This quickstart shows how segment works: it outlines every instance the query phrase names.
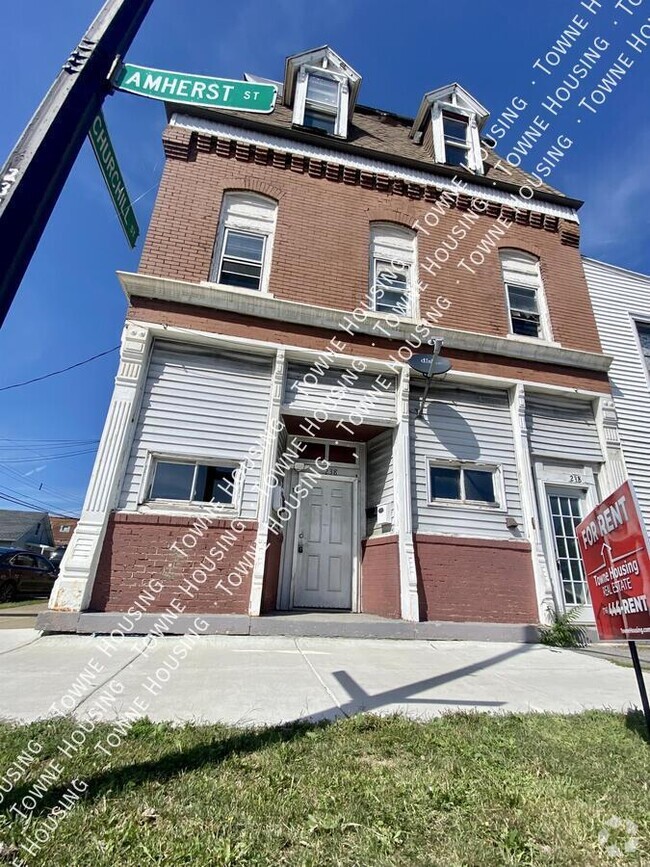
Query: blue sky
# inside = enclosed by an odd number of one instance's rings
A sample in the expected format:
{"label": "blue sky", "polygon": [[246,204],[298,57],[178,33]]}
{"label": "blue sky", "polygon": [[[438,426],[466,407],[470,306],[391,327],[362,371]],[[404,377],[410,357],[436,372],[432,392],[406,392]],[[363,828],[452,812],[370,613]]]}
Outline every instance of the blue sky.
{"label": "blue sky", "polygon": [[[568,135],[574,142],[548,182],[586,203],[581,212],[583,253],[649,274],[648,217],[650,126],[647,98],[650,74],[650,45],[643,55],[625,46],[625,38],[647,20],[642,5],[634,18],[608,0],[594,17],[577,2],[505,0],[493,5],[477,0],[457,0],[453,4],[364,2],[357,0],[321,0],[316,4],[251,0],[228,4],[195,0],[157,0],[127,56],[133,63],[240,79],[244,71],[281,79],[285,56],[327,42],[363,75],[360,102],[413,117],[424,92],[457,80],[497,117],[516,95],[530,103],[524,115],[532,122],[541,101],[551,94],[597,36],[611,45],[556,119],[542,142],[523,165],[531,170],[557,135]],[[88,144],[84,147],[0,335],[0,387],[48,373],[118,345],[127,306],[114,271],[136,269],[163,162],[160,138],[165,121],[163,104],[119,93],[106,101],[105,113],[143,234],[135,253],[128,249]],[[72,515],[80,508],[92,465],[94,442],[100,437],[118,359],[115,353],[84,367],[31,386],[0,392],[0,492]],[[57,0],[56,4],[26,0],[13,6],[0,59],[4,112],[0,133],[0,160],[4,160],[56,73],[88,25],[99,0]],[[623,50],[636,62],[594,116],[576,100],[592,90]],[[551,77],[532,64],[547,52],[576,14],[590,24]],[[503,143],[513,145],[522,126]]]}

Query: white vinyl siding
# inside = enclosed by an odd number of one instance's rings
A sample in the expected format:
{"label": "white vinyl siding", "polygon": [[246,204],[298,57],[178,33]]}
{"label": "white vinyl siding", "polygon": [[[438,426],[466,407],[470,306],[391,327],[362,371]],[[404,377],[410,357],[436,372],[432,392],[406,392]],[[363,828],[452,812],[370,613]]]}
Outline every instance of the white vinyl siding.
{"label": "white vinyl siding", "polygon": [[[394,478],[392,457],[393,453],[393,429],[388,429],[367,442],[366,463],[367,491],[366,496],[366,507],[371,510],[381,504],[389,505],[391,509],[391,524],[394,525]],[[376,517],[368,517],[367,524],[367,532],[370,536],[378,525]]]}
{"label": "white vinyl siding", "polygon": [[650,474],[648,470],[650,451],[650,378],[638,333],[637,322],[650,324],[650,278],[586,258],[583,262],[603,350],[614,359],[609,371],[618,419],[620,437],[628,473],[637,493],[646,525],[650,529]]}
{"label": "white vinyl siding", "polygon": [[[154,346],[148,371],[142,405],[121,494],[120,509],[135,510],[146,495],[146,481],[143,477],[153,456],[190,458],[199,462],[237,464],[244,462],[250,448],[258,443],[266,430],[270,398],[271,360],[243,354],[214,354],[172,343],[158,342]],[[260,472],[259,460],[242,478],[241,517],[252,519],[256,518]]]}
{"label": "white vinyl siding", "polygon": [[550,458],[576,462],[600,463],[603,459],[592,403],[568,398],[527,395],[526,400],[526,410],[529,441],[531,452],[535,457]]}
{"label": "white vinyl siding", "polygon": [[[523,517],[514,446],[514,440],[508,394],[500,391],[472,391],[437,385],[432,390],[426,404],[423,417],[415,418],[421,395],[420,389],[414,389],[411,398],[411,454],[412,498],[414,530],[420,533],[456,535],[466,537],[511,540],[523,536]],[[449,461],[450,465],[481,469],[487,467],[495,469],[495,488],[499,506],[468,503],[429,502],[429,469],[432,462],[438,464]],[[507,516],[516,519],[520,528],[512,530],[505,525]]]}
{"label": "white vinyl siding", "polygon": [[[385,383],[390,382],[390,389],[385,389],[377,383],[377,375],[357,373],[352,369],[329,369],[320,374],[307,365],[291,363],[288,365],[284,401],[284,408],[294,412],[299,411],[306,417],[311,417],[316,409],[323,409],[331,418],[340,418],[349,417],[351,413],[359,412],[367,423],[385,419],[393,420],[396,416],[396,403],[395,378],[385,374],[381,374],[380,381]],[[315,376],[318,382],[313,382]]]}

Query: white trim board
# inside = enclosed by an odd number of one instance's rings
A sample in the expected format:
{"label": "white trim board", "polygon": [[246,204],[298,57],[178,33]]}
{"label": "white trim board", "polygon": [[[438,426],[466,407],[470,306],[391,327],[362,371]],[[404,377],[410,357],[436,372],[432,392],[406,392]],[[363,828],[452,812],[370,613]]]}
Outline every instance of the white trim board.
{"label": "white trim board", "polygon": [[[138,273],[116,272],[127,297],[138,296],[164,300],[238,313],[255,317],[332,330],[333,334],[344,334],[343,341],[348,342],[349,334],[341,325],[352,318],[352,311],[339,310],[279,299],[260,293],[231,291],[229,287],[207,282],[196,283]],[[430,327],[444,339],[446,347],[584,369],[606,372],[609,368],[612,358],[603,354],[565,348],[543,341],[536,342],[435,326]],[[418,320],[406,320],[397,328],[391,328],[386,316],[368,311],[364,320],[356,323],[356,331],[377,337],[379,332],[376,326],[379,322],[398,344],[413,336]]]}
{"label": "white trim board", "polygon": [[295,141],[286,138],[175,112],[170,119],[171,125],[252,145],[258,145],[305,157],[313,157],[363,171],[373,172],[413,183],[425,184],[456,193],[463,192],[467,195],[502,205],[564,219],[579,223],[577,211],[570,207],[537,200],[523,199],[517,195],[497,188],[495,183],[493,188],[468,182],[463,178],[464,184],[462,188],[453,184],[453,179],[430,172],[406,168],[377,159],[358,156],[333,149]]}

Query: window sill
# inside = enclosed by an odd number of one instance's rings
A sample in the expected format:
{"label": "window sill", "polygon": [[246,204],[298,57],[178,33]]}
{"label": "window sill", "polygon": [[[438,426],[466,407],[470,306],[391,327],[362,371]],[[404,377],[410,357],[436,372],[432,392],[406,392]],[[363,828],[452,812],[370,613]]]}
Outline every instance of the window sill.
{"label": "window sill", "polygon": [[458,509],[468,509],[484,511],[488,511],[497,514],[507,515],[507,509],[498,504],[490,504],[477,501],[465,501],[446,499],[441,498],[432,501],[428,501],[427,506],[431,507],[436,506],[452,507]]}
{"label": "window sill", "polygon": [[267,290],[263,289],[255,290],[237,287],[212,281],[201,281],[200,285],[220,290],[234,293],[239,295],[256,298],[260,297],[262,295],[267,298],[274,298],[274,295]]}
{"label": "window sill", "polygon": [[561,344],[559,342],[546,339],[542,337],[538,338],[515,334],[510,332],[506,337],[510,340],[531,345],[542,346],[556,348],[561,348]]}
{"label": "window sill", "polygon": [[196,516],[209,515],[217,517],[239,517],[239,509],[237,505],[181,502],[170,500],[159,500],[140,503],[137,507],[137,512],[141,514],[156,514]]}

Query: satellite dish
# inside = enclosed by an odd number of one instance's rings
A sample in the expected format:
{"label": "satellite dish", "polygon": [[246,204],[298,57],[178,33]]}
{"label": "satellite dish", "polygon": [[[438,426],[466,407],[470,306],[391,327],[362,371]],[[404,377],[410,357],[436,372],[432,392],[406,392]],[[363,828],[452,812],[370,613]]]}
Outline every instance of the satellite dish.
{"label": "satellite dish", "polygon": [[411,368],[427,377],[445,374],[451,369],[452,365],[450,360],[431,353],[413,355],[408,363]]}

